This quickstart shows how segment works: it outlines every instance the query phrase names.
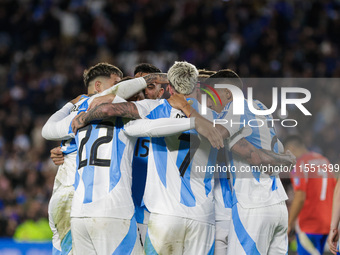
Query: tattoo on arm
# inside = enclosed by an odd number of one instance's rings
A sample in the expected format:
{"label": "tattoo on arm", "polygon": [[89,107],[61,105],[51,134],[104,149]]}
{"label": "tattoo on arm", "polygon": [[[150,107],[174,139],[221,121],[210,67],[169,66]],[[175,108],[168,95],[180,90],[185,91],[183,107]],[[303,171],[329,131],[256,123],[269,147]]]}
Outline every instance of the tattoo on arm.
{"label": "tattoo on arm", "polygon": [[[256,164],[260,162],[260,159],[256,153],[255,154],[256,149],[255,147],[248,142],[247,142],[245,138],[243,138],[237,142],[232,148],[232,151],[240,156],[249,163],[252,164],[256,163]],[[256,162],[254,162],[254,157],[258,158]]]}
{"label": "tattoo on arm", "polygon": [[[167,80],[167,75],[162,73],[152,73],[150,74],[149,74],[143,77],[145,80],[147,84],[152,84],[156,82],[156,81]],[[164,83],[166,83],[165,81]]]}
{"label": "tattoo on arm", "polygon": [[138,119],[140,118],[137,108],[134,103],[129,102],[125,102],[123,103],[119,103],[113,104],[109,103],[105,103],[97,106],[86,114],[86,116],[84,116],[84,123],[88,123],[94,120],[100,120],[105,119],[116,116],[129,118]]}
{"label": "tattoo on arm", "polygon": [[267,164],[274,165],[281,165],[288,166],[292,164],[292,163],[290,159],[286,154],[278,154],[272,151],[261,149],[259,152],[261,156]]}
{"label": "tattoo on arm", "polygon": [[250,164],[255,165],[271,165],[275,166],[280,165],[291,165],[292,163],[291,159],[288,155],[284,154],[278,154],[272,151],[267,150],[263,149],[257,149],[244,138],[243,138],[237,142],[232,148],[232,151],[240,156]]}
{"label": "tattoo on arm", "polygon": [[79,115],[75,117],[75,120],[79,126],[83,123],[85,123],[84,120],[84,115],[86,114],[79,114]]}

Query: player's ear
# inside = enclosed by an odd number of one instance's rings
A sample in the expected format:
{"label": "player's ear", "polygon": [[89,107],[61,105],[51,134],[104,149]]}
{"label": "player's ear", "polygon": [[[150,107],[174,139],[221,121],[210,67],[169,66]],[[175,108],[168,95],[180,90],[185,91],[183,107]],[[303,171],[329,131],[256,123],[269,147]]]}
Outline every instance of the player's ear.
{"label": "player's ear", "polygon": [[165,91],[164,92],[164,88],[160,88],[160,90],[159,90],[157,98],[161,98],[163,95]]}
{"label": "player's ear", "polygon": [[168,86],[169,90],[169,94],[171,95],[176,94],[172,86],[170,85]]}
{"label": "player's ear", "polygon": [[97,93],[101,92],[101,81],[97,81],[99,80],[95,81],[95,83],[94,88]]}
{"label": "player's ear", "polygon": [[229,100],[232,99],[232,94],[230,90],[229,89],[225,89],[226,98]]}

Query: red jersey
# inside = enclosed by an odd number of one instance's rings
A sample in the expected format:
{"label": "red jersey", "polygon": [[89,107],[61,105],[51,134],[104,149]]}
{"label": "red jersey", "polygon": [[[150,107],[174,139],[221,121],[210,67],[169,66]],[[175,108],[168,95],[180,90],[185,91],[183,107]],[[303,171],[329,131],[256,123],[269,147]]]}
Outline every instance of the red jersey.
{"label": "red jersey", "polygon": [[336,184],[336,180],[330,171],[331,167],[329,167],[330,164],[327,158],[315,152],[310,152],[305,154],[298,159],[296,164],[295,171],[291,173],[293,187],[295,191],[300,190],[306,192],[306,197],[304,205],[298,217],[298,223],[302,232],[313,234],[329,234],[332,210],[333,192]]}

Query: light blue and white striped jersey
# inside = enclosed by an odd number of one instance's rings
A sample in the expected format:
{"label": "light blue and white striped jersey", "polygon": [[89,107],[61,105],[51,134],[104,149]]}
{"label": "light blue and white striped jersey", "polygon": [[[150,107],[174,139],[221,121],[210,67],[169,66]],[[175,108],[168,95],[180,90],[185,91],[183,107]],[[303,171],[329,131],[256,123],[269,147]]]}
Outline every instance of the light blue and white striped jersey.
{"label": "light blue and white striped jersey", "polygon": [[[134,213],[134,207],[131,195],[131,165],[136,138],[127,136],[123,131],[126,120],[118,117],[109,122],[95,122],[78,130],[75,138],[78,150],[77,163],[77,171],[74,184],[75,190],[71,213],[71,217],[111,217],[125,219],[131,219]],[[87,99],[78,109],[78,113],[87,110],[89,103]]]}
{"label": "light blue and white striped jersey", "polygon": [[[74,137],[73,139],[63,140],[62,139],[61,145],[61,149],[64,155],[66,155],[77,151],[77,147]],[[84,101],[89,99],[89,96],[83,95],[82,95],[79,100],[73,107],[70,112],[70,114],[75,115],[76,112],[77,114],[77,110],[84,102]],[[72,133],[72,130],[70,126],[68,133]]]}
{"label": "light blue and white striped jersey", "polygon": [[[232,196],[232,190],[229,179],[229,174],[228,176],[227,170],[228,162],[225,161],[227,160],[219,160],[218,158],[217,165],[220,167],[221,171],[217,171],[215,174],[214,196],[215,200],[215,220],[217,221],[226,220],[230,220],[231,218]],[[222,155],[220,153],[225,154],[225,150],[224,148],[219,151],[219,156],[220,155]],[[223,169],[227,169],[224,172]]]}
{"label": "light blue and white striped jersey", "polygon": [[[153,213],[183,217],[213,224],[215,220],[214,217],[214,201],[212,189],[214,185],[213,174],[208,170],[207,166],[215,166],[217,154],[217,149],[211,149],[211,145],[206,139],[198,135],[196,131],[191,131],[167,137],[151,138],[149,150],[148,169],[147,178],[144,196],[144,202],[149,211]],[[185,115],[180,111],[171,107],[167,100],[162,99],[160,100],[146,100],[135,102],[141,118],[155,119],[160,118],[185,118]],[[194,100],[193,106],[196,110],[200,109],[196,100]]]}
{"label": "light blue and white striped jersey", "polygon": [[[214,177],[214,186],[213,190],[214,194],[215,214],[215,221],[230,220],[231,218],[232,196],[232,189],[227,171],[228,162],[225,156],[225,150],[227,149],[223,148],[218,151],[218,154],[216,164],[216,169]],[[224,115],[222,113],[220,114],[208,108],[207,111],[207,115],[204,115],[204,117],[211,121],[218,119],[223,118]],[[239,136],[236,135],[232,138],[228,138],[225,142],[225,147],[229,147],[228,143],[235,144],[239,140]]]}
{"label": "light blue and white striped jersey", "polygon": [[[76,162],[77,148],[77,146],[74,138],[70,139],[61,141],[61,151],[63,152],[64,156],[64,160],[63,167],[59,167],[55,178],[61,183],[65,186],[70,186],[74,184],[76,169],[74,166]],[[80,99],[78,103],[76,103],[76,105],[71,111],[72,113],[77,106],[82,104],[83,100],[84,100],[90,97],[83,95]]]}
{"label": "light blue and white striped jersey", "polygon": [[72,186],[74,183],[76,170],[75,166],[76,162],[77,149],[76,144],[74,139],[70,139],[68,140],[64,140],[61,145],[61,149],[64,155],[64,162],[60,167],[59,165],[58,170],[55,179],[59,181],[63,186]]}
{"label": "light blue and white striped jersey", "polygon": [[144,203],[143,199],[146,180],[147,172],[147,164],[148,160],[150,137],[141,137],[137,140],[134,152],[132,163],[132,196],[135,207],[135,215],[137,223],[143,224],[147,224],[149,218],[144,216],[149,213]]}
{"label": "light blue and white striped jersey", "polygon": [[[227,150],[227,157],[231,168],[236,169],[236,171],[231,173],[233,190],[232,204],[240,203],[241,206],[245,208],[253,208],[271,205],[282,202],[288,199],[280,179],[278,176],[270,176],[267,174],[259,172],[255,167],[250,165],[237,155]],[[272,124],[272,115],[264,116],[254,115],[249,109],[247,100],[244,100],[244,107],[245,111],[244,115],[233,115],[233,109],[234,105],[233,102],[228,103],[219,116],[219,117],[227,119],[229,124],[225,126],[230,132],[237,135],[237,132],[242,132],[243,128],[247,126],[251,128],[251,135],[246,135],[245,139],[257,148],[262,149],[271,150],[278,153],[280,148],[283,153],[283,148],[281,143],[278,139],[274,128]],[[260,102],[256,100],[253,103],[255,109],[261,110],[268,109]]]}
{"label": "light blue and white striped jersey", "polygon": [[[232,200],[232,186],[230,182],[230,174],[228,166],[229,166],[228,157],[227,159],[226,154],[227,148],[230,148],[236,143],[243,137],[242,133],[239,131],[243,131],[243,127],[240,127],[240,130],[229,130],[231,136],[225,142],[225,148],[219,150],[219,158],[217,162],[217,167],[219,167],[220,171],[216,171],[215,176],[214,196],[215,198],[215,215],[216,221],[231,220],[232,215],[232,211],[231,209],[233,204]],[[219,114],[213,111],[213,115],[215,119],[224,119],[226,113],[226,109],[231,105],[226,105],[223,111]],[[212,111],[209,108],[208,111]],[[220,154],[224,154],[223,156]]]}

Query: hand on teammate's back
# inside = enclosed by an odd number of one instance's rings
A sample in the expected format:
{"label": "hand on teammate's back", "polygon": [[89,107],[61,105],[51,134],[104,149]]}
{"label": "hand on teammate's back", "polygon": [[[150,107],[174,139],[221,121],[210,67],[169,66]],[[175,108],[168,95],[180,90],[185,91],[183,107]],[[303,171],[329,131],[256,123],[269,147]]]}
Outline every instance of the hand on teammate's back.
{"label": "hand on teammate's back", "polygon": [[200,116],[199,116],[195,118],[195,128],[199,134],[200,134],[208,139],[212,146],[213,147],[219,149],[224,147],[223,137],[222,135],[217,128],[213,127],[213,125],[211,122]]}
{"label": "hand on teammate's back", "polygon": [[84,119],[85,112],[82,112],[76,116],[72,121],[71,125],[73,133],[76,134],[79,129],[85,126]]}
{"label": "hand on teammate's back", "polygon": [[223,137],[222,135],[217,128],[214,127],[212,123],[201,116],[193,109],[191,109],[190,104],[186,101],[186,97],[184,95],[178,94],[174,94],[168,99],[167,99],[170,105],[174,108],[180,110],[182,110],[184,114],[188,117],[192,115],[192,117],[195,117],[195,129],[196,129],[198,133],[207,138],[213,147],[219,149],[224,147]]}
{"label": "hand on teammate's back", "polygon": [[50,151],[50,157],[55,165],[60,165],[64,163],[64,156],[61,150],[61,147],[59,146],[54,148]]}
{"label": "hand on teammate's back", "polygon": [[172,107],[179,110],[182,110],[188,103],[185,96],[180,94],[175,94],[168,98],[167,100]]}
{"label": "hand on teammate's back", "polygon": [[113,99],[114,101],[115,95],[113,94],[109,94],[107,95],[94,98],[89,107],[88,110],[89,111],[99,105],[106,103],[112,103]]}

